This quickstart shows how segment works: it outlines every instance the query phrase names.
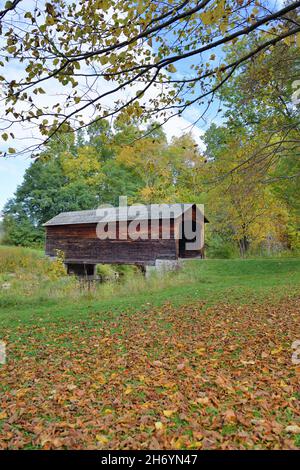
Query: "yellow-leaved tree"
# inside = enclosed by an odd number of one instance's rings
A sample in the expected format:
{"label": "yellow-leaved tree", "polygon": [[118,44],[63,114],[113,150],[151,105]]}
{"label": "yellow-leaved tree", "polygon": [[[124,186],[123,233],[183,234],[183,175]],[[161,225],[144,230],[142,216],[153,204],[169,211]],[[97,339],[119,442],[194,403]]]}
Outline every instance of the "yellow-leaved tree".
{"label": "yellow-leaved tree", "polygon": [[78,181],[83,180],[88,185],[99,185],[103,179],[103,175],[101,169],[101,164],[96,148],[91,146],[86,145],[78,148],[76,154],[69,152],[64,152],[61,156],[61,164],[64,172],[66,176],[71,181]]}
{"label": "yellow-leaved tree", "polygon": [[138,193],[136,197],[139,201],[147,203],[172,202],[193,202],[198,201],[203,189],[200,184],[200,177],[203,170],[204,160],[199,151],[198,145],[190,134],[186,134],[182,136],[173,138],[170,144],[168,145],[165,138],[147,138],[139,140],[131,145],[124,146],[118,154],[117,161],[126,166],[133,168],[136,173],[143,179],[143,187]]}
{"label": "yellow-leaved tree", "polygon": [[[282,199],[278,198],[272,187],[265,182],[271,167],[265,168],[264,160],[255,165],[247,166],[247,161],[255,152],[260,143],[256,141],[250,141],[244,133],[226,134],[226,138],[222,135],[223,129],[215,127],[214,132],[218,133],[218,138],[214,137],[217,148],[205,167],[205,174],[204,179],[209,182],[209,188],[207,202],[211,224],[211,229],[220,234],[226,234],[228,238],[235,241],[239,248],[241,256],[245,256],[250,246],[257,248],[262,244],[268,249],[277,244],[284,244],[289,220],[288,211]],[[210,144],[210,150],[214,147]]]}

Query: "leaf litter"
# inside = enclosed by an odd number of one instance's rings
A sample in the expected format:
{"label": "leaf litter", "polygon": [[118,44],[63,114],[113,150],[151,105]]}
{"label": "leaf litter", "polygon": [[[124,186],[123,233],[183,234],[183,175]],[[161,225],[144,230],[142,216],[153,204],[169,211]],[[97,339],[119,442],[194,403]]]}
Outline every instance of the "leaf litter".
{"label": "leaf litter", "polygon": [[19,325],[16,329],[6,328],[1,335],[7,343],[8,363],[0,367],[0,449],[294,449],[300,446],[300,366],[292,363],[292,343],[300,337],[300,299],[288,298],[278,303],[269,302],[238,306],[223,303],[209,307],[200,302],[187,306],[174,307],[170,303],[160,307],[148,307],[134,313],[128,311],[105,320],[96,315],[89,315],[85,321],[79,320]]}

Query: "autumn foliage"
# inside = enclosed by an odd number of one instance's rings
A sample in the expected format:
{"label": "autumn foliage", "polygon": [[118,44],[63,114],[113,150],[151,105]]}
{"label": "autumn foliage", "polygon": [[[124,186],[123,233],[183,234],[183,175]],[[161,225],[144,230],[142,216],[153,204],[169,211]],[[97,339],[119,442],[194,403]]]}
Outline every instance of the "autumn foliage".
{"label": "autumn foliage", "polygon": [[155,309],[146,304],[137,312],[124,311],[118,315],[111,314],[105,320],[95,313],[84,320],[52,322],[21,325],[14,330],[8,327],[2,332],[7,343],[9,362],[0,369],[1,397],[0,420],[0,448],[5,449],[187,449],[293,449],[300,445],[299,398],[299,366],[291,364],[291,343],[300,336],[299,323],[300,304],[298,298],[287,298],[276,305],[271,300],[263,305],[257,302],[247,306],[221,304],[210,308],[202,302],[176,309],[169,304]]}

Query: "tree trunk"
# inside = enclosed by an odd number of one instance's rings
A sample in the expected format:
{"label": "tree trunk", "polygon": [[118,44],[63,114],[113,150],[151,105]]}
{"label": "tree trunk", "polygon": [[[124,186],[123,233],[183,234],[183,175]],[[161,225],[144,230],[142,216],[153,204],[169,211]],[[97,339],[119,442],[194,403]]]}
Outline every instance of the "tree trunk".
{"label": "tree trunk", "polygon": [[249,248],[249,244],[250,244],[246,236],[245,236],[239,240],[239,244],[240,254],[242,258],[244,258]]}

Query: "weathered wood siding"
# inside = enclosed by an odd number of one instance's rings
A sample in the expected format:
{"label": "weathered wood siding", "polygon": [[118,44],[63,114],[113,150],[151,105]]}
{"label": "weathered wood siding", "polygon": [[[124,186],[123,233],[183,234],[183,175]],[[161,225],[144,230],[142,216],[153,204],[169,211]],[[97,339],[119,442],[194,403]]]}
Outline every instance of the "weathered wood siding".
{"label": "weathered wood siding", "polygon": [[[101,263],[142,264],[146,265],[155,264],[155,259],[167,259],[171,260],[177,258],[177,250],[176,241],[174,237],[174,220],[170,221],[170,239],[162,239],[162,232],[161,223],[157,225],[156,239],[139,239],[137,240],[125,239],[126,225],[117,223],[116,238],[114,239],[101,240],[97,237],[96,228],[96,224],[49,226],[46,229],[46,254],[50,256],[56,256],[56,250],[64,251],[66,263]],[[145,229],[145,225],[140,233],[142,234]],[[150,230],[148,222],[146,230]]]}

